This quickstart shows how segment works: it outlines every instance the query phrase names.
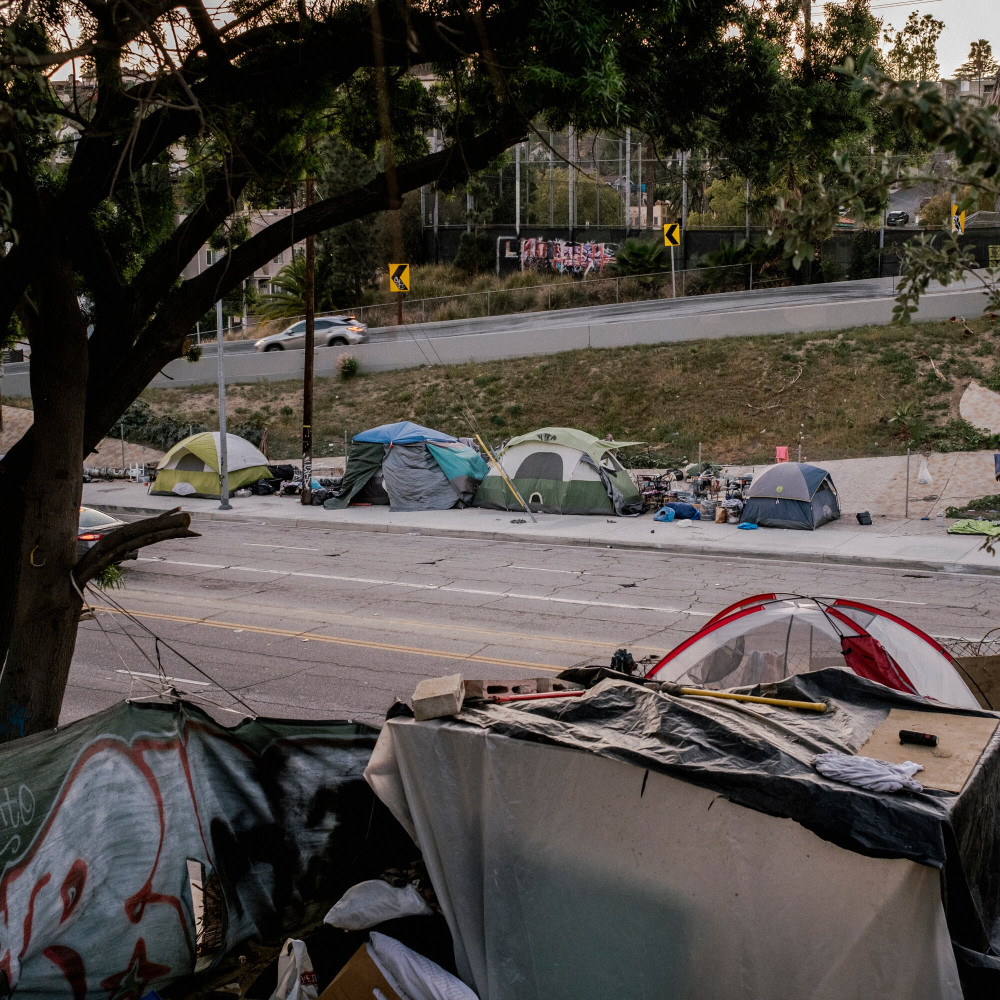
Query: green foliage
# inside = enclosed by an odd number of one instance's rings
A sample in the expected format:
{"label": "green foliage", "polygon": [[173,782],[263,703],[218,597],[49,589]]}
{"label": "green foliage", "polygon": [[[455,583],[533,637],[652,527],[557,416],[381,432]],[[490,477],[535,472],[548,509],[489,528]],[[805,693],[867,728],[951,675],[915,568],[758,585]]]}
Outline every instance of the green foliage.
{"label": "green foliage", "polygon": [[949,518],[960,518],[966,516],[965,511],[996,513],[1000,512],[1000,494],[993,494],[974,499],[960,508],[948,507],[944,515]]}
{"label": "green foliage", "polygon": [[[550,185],[549,171],[534,166],[529,175],[531,186],[527,201],[523,207],[526,224],[547,225],[551,217],[558,225],[569,219],[569,167],[553,167]],[[584,229],[587,224],[607,226],[620,226],[624,224],[624,198],[612,187],[606,183],[595,183],[594,175],[581,171],[575,173],[577,226]]]}
{"label": "green foliage", "polygon": [[122,434],[126,440],[165,451],[191,433],[199,433],[209,429],[205,424],[192,424],[172,416],[155,414],[147,402],[138,399],[127,410],[114,430]]}
{"label": "green foliage", "polygon": [[893,33],[886,32],[885,41],[889,48],[886,54],[886,63],[889,73],[895,80],[919,81],[936,81],[940,74],[936,48],[944,23],[936,19],[930,14],[921,15],[915,11],[911,11],[904,28]]}
{"label": "green foliage", "polygon": [[453,262],[455,269],[463,273],[471,275],[485,273],[495,268],[496,253],[494,239],[487,233],[466,232],[461,235]]}
{"label": "green foliage", "polygon": [[652,274],[669,269],[670,259],[663,246],[658,243],[636,239],[629,239],[616,251],[614,266],[616,272],[623,276]]}
{"label": "green foliage", "polygon": [[102,590],[124,589],[126,585],[127,570],[121,564],[112,564],[107,566],[89,581]]}
{"label": "green foliage", "polygon": [[337,363],[337,370],[342,381],[348,381],[356,377],[360,372],[360,363],[354,354],[345,353],[338,356]]}
{"label": "green foliage", "polygon": [[996,73],[999,65],[993,55],[991,43],[985,39],[980,39],[971,43],[969,55],[967,61],[955,70],[954,75],[957,79],[975,81],[981,80]]}

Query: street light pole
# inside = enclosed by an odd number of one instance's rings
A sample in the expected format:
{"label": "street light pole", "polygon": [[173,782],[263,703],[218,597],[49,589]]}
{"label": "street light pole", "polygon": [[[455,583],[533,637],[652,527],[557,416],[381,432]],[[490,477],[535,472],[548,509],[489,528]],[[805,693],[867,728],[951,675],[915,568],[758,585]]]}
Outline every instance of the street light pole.
{"label": "street light pole", "polygon": [[217,371],[219,395],[219,422],[220,426],[218,455],[219,459],[221,510],[230,510],[229,493],[225,389],[223,335],[223,314],[221,298],[216,304],[217,334]]}
{"label": "street light pole", "polygon": [[[308,506],[312,504],[312,432],[315,331],[315,282],[314,237],[310,235],[306,237],[304,294],[305,302],[305,342],[302,441],[302,475],[301,504]],[[307,176],[305,186],[305,209],[312,207],[314,182],[312,176]],[[311,154],[312,147],[311,138],[307,138],[307,148]]]}

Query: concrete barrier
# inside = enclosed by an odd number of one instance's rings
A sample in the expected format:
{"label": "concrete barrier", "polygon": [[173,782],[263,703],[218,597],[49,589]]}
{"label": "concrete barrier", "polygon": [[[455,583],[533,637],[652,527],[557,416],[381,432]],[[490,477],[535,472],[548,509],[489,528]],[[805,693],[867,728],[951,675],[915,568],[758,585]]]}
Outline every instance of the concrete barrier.
{"label": "concrete barrier", "polygon": [[[345,352],[356,356],[363,372],[384,371],[426,366],[451,365],[545,355],[586,348],[605,348],[741,336],[805,333],[891,323],[894,302],[887,284],[885,292],[871,296],[799,303],[790,297],[788,305],[754,304],[753,292],[737,300],[727,295],[704,300],[705,310],[689,311],[694,299],[683,299],[685,311],[672,315],[669,301],[659,313],[582,319],[588,314],[582,309],[561,317],[559,313],[538,313],[535,323],[521,314],[516,325],[482,332],[428,337],[417,326],[402,335],[353,347],[317,348],[315,355],[315,374],[319,377],[337,375],[337,359]],[[251,383],[261,381],[302,380],[305,354],[300,350],[262,353],[246,352],[226,354],[225,373],[226,383]],[[943,320],[955,315],[971,318],[981,313],[986,303],[983,293],[974,287],[930,292],[922,296],[917,320]],[[215,384],[218,364],[213,354],[193,364],[183,360],[171,362],[149,386],[159,388]],[[5,398],[31,395],[26,364],[8,366],[0,387]],[[503,316],[489,322],[502,326]]]}

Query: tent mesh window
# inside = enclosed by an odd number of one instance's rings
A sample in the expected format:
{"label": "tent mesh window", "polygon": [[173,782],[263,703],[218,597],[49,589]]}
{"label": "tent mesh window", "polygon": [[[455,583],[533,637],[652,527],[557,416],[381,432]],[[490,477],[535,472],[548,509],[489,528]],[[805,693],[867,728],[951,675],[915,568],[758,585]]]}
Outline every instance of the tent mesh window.
{"label": "tent mesh window", "polygon": [[208,471],[208,467],[203,460],[192,452],[186,452],[174,463],[174,468],[181,471]]}
{"label": "tent mesh window", "polygon": [[559,481],[563,481],[563,461],[560,455],[549,452],[534,452],[527,456],[520,464],[516,474],[517,478],[532,479],[545,479]]}

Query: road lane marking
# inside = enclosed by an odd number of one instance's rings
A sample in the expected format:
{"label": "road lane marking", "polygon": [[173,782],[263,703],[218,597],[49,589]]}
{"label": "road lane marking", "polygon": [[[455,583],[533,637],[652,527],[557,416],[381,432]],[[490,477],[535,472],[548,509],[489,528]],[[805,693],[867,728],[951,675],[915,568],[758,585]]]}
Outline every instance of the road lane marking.
{"label": "road lane marking", "polygon": [[695,617],[711,618],[715,613],[652,605],[643,605],[565,598],[514,592],[501,592],[439,584],[425,584],[394,580],[305,572],[292,572],[287,570],[237,565],[213,564],[161,559],[142,559],[138,561],[179,566],[271,575],[284,577],[325,580],[338,582],[434,591],[491,597],[497,599],[512,599],[625,610],[658,612],[665,614],[680,614]]}
{"label": "road lane marking", "polygon": [[94,607],[95,612],[126,615],[132,617],[166,621],[230,630],[242,628],[246,632],[289,638],[302,638],[311,641],[390,652],[434,657],[465,662],[484,663],[552,673],[559,673],[567,667],[551,667],[536,663],[485,656],[375,642],[323,635],[309,631],[285,630],[192,618],[103,607]]}
{"label": "road lane marking", "polygon": [[[445,624],[418,620],[402,619],[373,615],[376,620],[360,615],[282,607],[277,605],[261,605],[256,603],[240,602],[241,609],[248,614],[266,613],[283,618],[301,618],[317,620],[320,625],[329,626],[339,622],[362,628],[380,627],[398,625],[413,629],[467,633],[499,641],[512,640],[527,643],[548,643],[578,647],[582,645],[612,649],[621,648],[623,641],[607,641],[588,639],[582,642],[579,638],[569,638],[526,633],[518,633],[452,623]],[[165,603],[189,603],[184,598],[131,588],[129,592],[132,597],[141,600],[147,595],[161,605]],[[666,649],[662,646],[650,646],[638,644],[629,644],[629,648],[635,651],[653,652],[661,656]],[[200,597],[198,603],[228,608],[232,601]],[[235,632],[244,630],[247,626],[240,626]]]}
{"label": "road lane marking", "polygon": [[115,673],[124,674],[130,676],[151,679],[159,681],[164,681],[173,685],[188,685],[213,686],[212,682],[198,680],[186,678],[177,678],[151,673],[134,671],[123,669],[116,669]]}
{"label": "road lane marking", "polygon": [[317,551],[315,547],[306,547],[282,545],[266,543],[242,543],[248,547],[261,547],[305,551],[316,553]]}

